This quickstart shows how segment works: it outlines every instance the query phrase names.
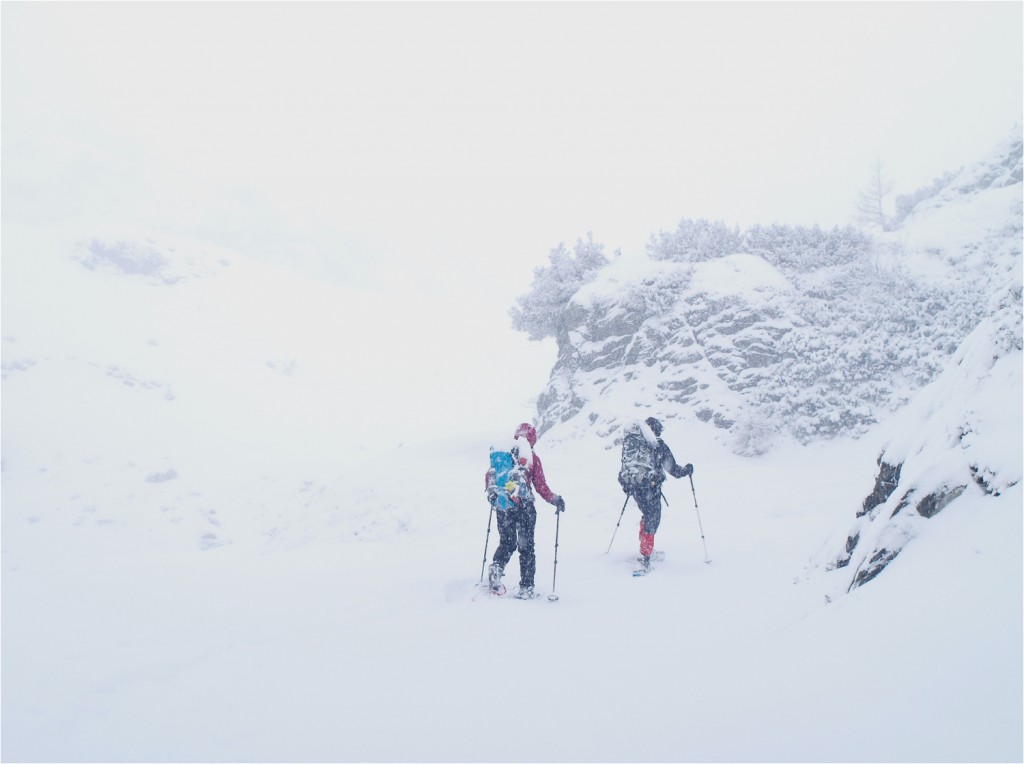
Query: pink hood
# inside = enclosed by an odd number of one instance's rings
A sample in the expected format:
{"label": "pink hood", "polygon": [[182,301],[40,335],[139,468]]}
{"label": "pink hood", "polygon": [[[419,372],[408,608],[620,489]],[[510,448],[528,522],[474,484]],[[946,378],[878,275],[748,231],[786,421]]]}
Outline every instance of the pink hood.
{"label": "pink hood", "polygon": [[516,430],[514,437],[517,438],[524,435],[532,449],[535,445],[537,440],[537,436],[535,428],[528,423],[521,423]]}

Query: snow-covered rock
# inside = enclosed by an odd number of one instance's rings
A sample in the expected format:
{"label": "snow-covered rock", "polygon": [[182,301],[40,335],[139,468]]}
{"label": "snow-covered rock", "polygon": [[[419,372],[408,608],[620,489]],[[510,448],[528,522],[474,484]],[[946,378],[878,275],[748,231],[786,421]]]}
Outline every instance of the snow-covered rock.
{"label": "snow-covered rock", "polygon": [[992,302],[992,315],[984,320],[961,345],[944,371],[885,426],[892,434],[877,460],[879,469],[873,490],[864,500],[851,527],[834,540],[816,565],[842,577],[842,586],[851,590],[875,578],[919,533],[923,523],[953,505],[965,493],[972,492],[998,501],[1006,490],[1022,481],[1022,319],[1021,286],[1014,286]]}
{"label": "snow-covered rock", "polygon": [[614,440],[624,419],[641,410],[668,419],[694,419],[713,425],[738,454],[761,454],[783,433],[804,442],[842,434],[858,435],[899,408],[942,370],[957,347],[988,313],[990,298],[1021,279],[1021,142],[1017,131],[976,166],[948,175],[918,196],[904,197],[899,227],[872,237],[852,228],[827,231],[779,226],[755,227],[742,234],[719,225],[684,220],[676,233],[653,238],[645,255],[618,255],[575,291],[565,308],[556,338],[560,354],[537,404],[541,433],[563,423]]}

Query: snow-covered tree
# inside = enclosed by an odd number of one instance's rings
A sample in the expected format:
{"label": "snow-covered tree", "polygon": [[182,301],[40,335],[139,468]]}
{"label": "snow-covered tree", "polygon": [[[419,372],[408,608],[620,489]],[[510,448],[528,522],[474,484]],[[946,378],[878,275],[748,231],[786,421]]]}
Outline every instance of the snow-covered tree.
{"label": "snow-covered tree", "polygon": [[564,324],[565,312],[571,298],[581,286],[593,280],[599,270],[609,262],[603,251],[603,245],[593,240],[592,233],[587,233],[586,241],[579,238],[571,254],[562,242],[549,253],[550,266],[535,268],[531,290],[517,299],[517,305],[512,307],[509,312],[514,329],[528,333],[530,339],[539,340],[549,337],[557,337]]}
{"label": "snow-covered tree", "polygon": [[869,181],[865,188],[860,192],[857,207],[859,218],[864,224],[878,228],[883,231],[891,230],[892,222],[885,210],[885,199],[892,192],[893,182],[885,175],[882,161],[877,158]]}

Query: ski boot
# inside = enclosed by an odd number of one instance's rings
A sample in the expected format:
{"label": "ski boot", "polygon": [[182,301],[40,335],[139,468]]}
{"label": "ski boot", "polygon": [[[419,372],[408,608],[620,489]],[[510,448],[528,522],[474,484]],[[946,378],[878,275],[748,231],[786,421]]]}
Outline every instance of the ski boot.
{"label": "ski boot", "polygon": [[651,559],[650,555],[646,555],[639,558],[639,567],[633,571],[633,577],[646,576],[651,570]]}
{"label": "ski boot", "polygon": [[490,590],[495,593],[503,593],[503,587],[501,583],[501,579],[503,575],[503,568],[496,563],[492,563],[488,570],[488,582]]}

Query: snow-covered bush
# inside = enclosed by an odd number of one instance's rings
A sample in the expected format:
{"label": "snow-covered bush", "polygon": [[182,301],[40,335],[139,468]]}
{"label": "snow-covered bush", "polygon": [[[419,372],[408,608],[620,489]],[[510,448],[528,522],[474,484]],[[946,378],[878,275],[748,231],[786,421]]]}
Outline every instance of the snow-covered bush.
{"label": "snow-covered bush", "polygon": [[897,225],[903,222],[914,210],[919,204],[940,194],[957,176],[962,170],[948,172],[933,180],[931,184],[920,188],[909,194],[897,195],[895,199],[895,221]]}
{"label": "snow-covered bush", "polygon": [[763,455],[769,451],[778,440],[780,435],[778,427],[765,418],[748,416],[740,419],[735,425],[732,430],[734,437],[733,451],[738,455],[751,457]]}
{"label": "snow-covered bush", "polygon": [[742,237],[738,227],[730,228],[723,222],[715,221],[683,219],[674,232],[661,232],[652,236],[646,247],[648,255],[652,260],[667,260],[675,262],[699,262],[713,259],[741,251]]}
{"label": "snow-covered bush", "polygon": [[872,240],[870,236],[854,226],[836,227],[829,232],[817,226],[809,228],[798,226],[787,226],[776,223],[769,226],[754,225],[745,231],[742,243],[743,251],[761,256],[768,262],[784,271],[805,272],[825,267],[848,264],[866,257],[871,248]]}

